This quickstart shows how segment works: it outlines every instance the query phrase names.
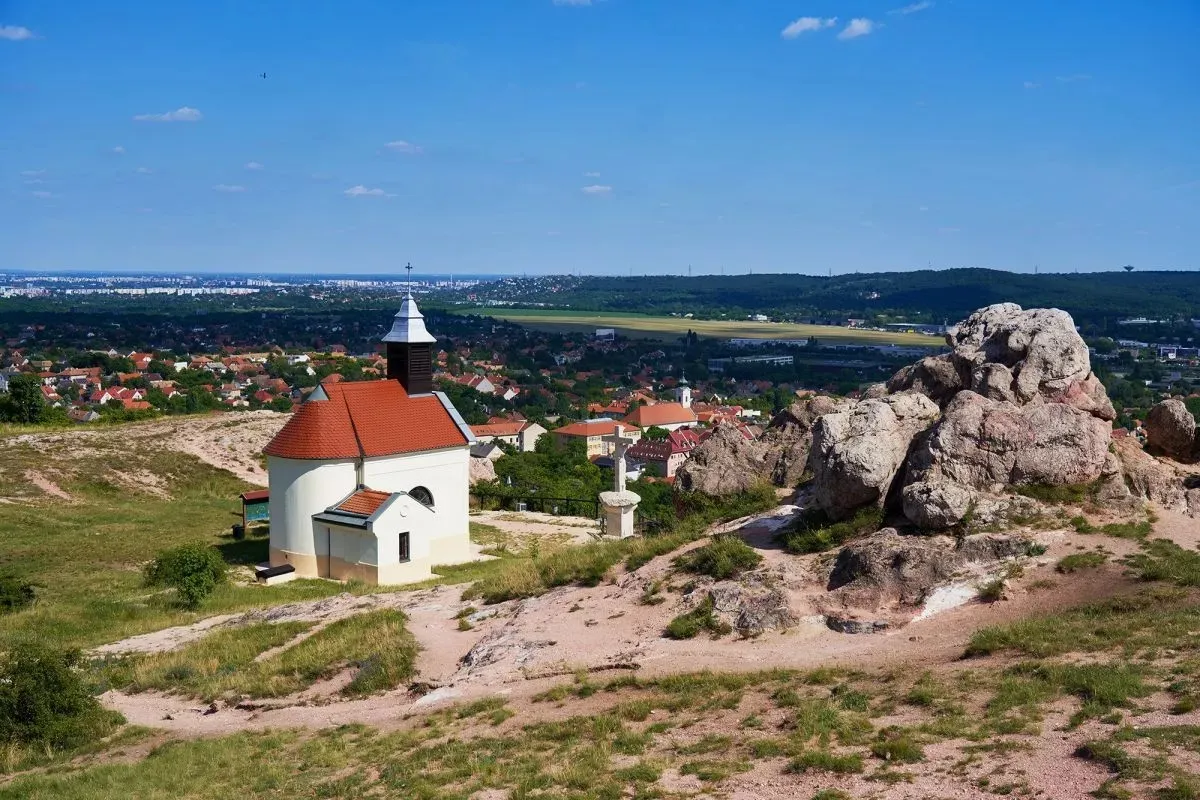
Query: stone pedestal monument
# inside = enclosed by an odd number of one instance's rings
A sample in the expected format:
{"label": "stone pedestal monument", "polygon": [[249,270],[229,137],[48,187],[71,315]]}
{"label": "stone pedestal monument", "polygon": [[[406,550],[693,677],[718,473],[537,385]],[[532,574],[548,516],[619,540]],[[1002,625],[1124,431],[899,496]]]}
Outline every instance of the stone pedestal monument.
{"label": "stone pedestal monument", "polygon": [[599,499],[605,514],[607,534],[623,538],[634,536],[634,512],[641,499],[639,495],[626,489],[626,452],[635,442],[634,438],[625,438],[623,426],[617,424],[612,435],[603,437],[603,441],[613,445],[612,456],[614,463],[614,490],[599,493]]}

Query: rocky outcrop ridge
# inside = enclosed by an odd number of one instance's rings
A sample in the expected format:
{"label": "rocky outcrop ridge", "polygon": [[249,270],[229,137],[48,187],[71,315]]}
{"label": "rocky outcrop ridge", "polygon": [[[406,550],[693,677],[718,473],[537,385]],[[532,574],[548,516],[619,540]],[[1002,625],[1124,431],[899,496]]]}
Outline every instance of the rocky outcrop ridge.
{"label": "rocky outcrop ridge", "polygon": [[677,474],[678,484],[686,490],[696,490],[713,495],[728,495],[743,491],[757,483],[770,482],[777,486],[795,487],[808,467],[813,425],[821,416],[849,407],[849,400],[818,395],[798,401],[775,416],[757,443],[749,441],[732,425],[718,425],[712,436],[695,449]]}
{"label": "rocky outcrop ridge", "polygon": [[815,502],[832,517],[841,518],[856,509],[869,504],[882,505],[897,474],[903,467],[914,437],[938,419],[938,406],[923,394],[908,392],[875,399],[862,401],[847,410],[822,416],[814,427],[810,463],[814,476]]}
{"label": "rocky outcrop ridge", "polygon": [[769,478],[772,472],[773,462],[768,460],[768,449],[763,443],[747,440],[735,426],[728,424],[718,424],[710,437],[692,452],[689,459],[676,473],[676,484],[685,491],[696,491],[715,496],[722,496],[746,491]]}

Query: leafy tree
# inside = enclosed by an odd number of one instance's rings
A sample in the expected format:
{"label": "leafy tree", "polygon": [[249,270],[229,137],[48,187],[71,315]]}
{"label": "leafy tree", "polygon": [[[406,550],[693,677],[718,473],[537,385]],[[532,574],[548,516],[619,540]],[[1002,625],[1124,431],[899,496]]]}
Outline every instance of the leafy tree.
{"label": "leafy tree", "polygon": [[279,412],[290,412],[292,409],[292,402],[290,397],[274,397],[268,405],[271,410]]}
{"label": "leafy tree", "polygon": [[24,642],[12,647],[0,661],[0,743],[66,749],[81,746],[104,736],[121,720],[119,715],[104,709],[88,690],[79,671],[82,660],[80,651],[59,651],[39,642]]}
{"label": "leafy tree", "polygon": [[6,421],[27,424],[35,424],[43,420],[46,410],[46,404],[41,392],[41,382],[36,376],[23,374],[11,376],[8,385],[8,395],[0,405],[0,418]]}
{"label": "leafy tree", "polygon": [[669,431],[659,426],[652,426],[643,431],[643,438],[652,441],[664,441],[669,438]]}
{"label": "leafy tree", "polygon": [[164,586],[176,589],[181,605],[190,609],[198,608],[202,602],[226,577],[226,564],[218,551],[200,542],[196,542],[161,552],[145,569],[145,579],[148,586]]}

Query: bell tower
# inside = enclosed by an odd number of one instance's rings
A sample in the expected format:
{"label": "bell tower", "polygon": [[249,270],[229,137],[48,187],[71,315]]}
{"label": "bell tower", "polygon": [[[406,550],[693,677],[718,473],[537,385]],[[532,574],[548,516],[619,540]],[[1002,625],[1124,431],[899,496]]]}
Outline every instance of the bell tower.
{"label": "bell tower", "polygon": [[[432,347],[437,339],[427,331],[423,318],[412,296],[411,283],[395,316],[392,328],[383,338],[386,348],[386,378],[399,381],[409,395],[431,394],[433,390],[432,369],[433,358]],[[411,277],[411,264],[406,266]]]}

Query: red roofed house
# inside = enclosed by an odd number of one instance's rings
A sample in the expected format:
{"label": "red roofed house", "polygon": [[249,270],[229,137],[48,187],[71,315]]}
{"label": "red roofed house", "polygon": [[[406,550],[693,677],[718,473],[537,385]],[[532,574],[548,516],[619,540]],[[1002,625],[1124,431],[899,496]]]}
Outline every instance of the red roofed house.
{"label": "red roofed house", "polygon": [[[597,418],[578,422],[554,430],[553,434],[560,443],[576,439],[585,440],[586,454],[589,459],[594,457],[612,455],[612,443],[603,438],[613,435],[619,423],[609,418]],[[624,435],[632,437],[636,440],[641,438],[641,431],[625,429]]]}
{"label": "red roofed house", "polygon": [[662,477],[671,478],[675,476],[677,470],[689,457],[692,450],[700,444],[700,438],[694,430],[679,430],[670,432],[666,440],[654,441],[643,439],[631,447],[627,452],[627,458],[646,464],[650,473]]}
{"label": "red roofed house", "polygon": [[470,426],[473,434],[479,443],[483,443],[499,441],[512,445],[520,452],[530,452],[534,450],[537,440],[548,431],[539,424],[524,420],[503,420],[481,425]]}
{"label": "red roofed house", "polygon": [[430,578],[433,565],[467,561],[471,556],[468,533],[469,447],[475,442],[469,428],[444,394],[433,391],[431,346],[434,342],[410,293],[405,295],[391,331],[386,335],[387,379],[361,382],[327,381],[315,388],[264,450],[268,458],[270,497],[270,568],[262,568],[261,577],[278,577],[283,570],[302,577],[355,578],[374,584],[400,584]]}

